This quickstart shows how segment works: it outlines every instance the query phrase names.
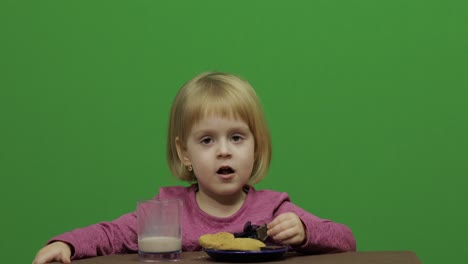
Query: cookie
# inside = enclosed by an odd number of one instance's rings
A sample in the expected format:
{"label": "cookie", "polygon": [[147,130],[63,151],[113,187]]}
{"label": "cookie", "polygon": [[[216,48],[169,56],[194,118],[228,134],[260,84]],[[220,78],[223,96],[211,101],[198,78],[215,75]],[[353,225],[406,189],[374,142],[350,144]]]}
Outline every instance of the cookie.
{"label": "cookie", "polygon": [[234,235],[228,232],[218,232],[220,233],[212,234],[206,234],[199,237],[199,243],[202,247],[207,248],[214,249],[218,249],[225,246],[223,245],[235,239]]}
{"label": "cookie", "polygon": [[267,246],[261,241],[256,239],[250,238],[235,238],[233,234],[226,232],[221,232],[214,234],[206,234],[199,237],[199,243],[203,248],[221,250],[230,250],[249,251],[253,251],[260,250],[260,248]]}

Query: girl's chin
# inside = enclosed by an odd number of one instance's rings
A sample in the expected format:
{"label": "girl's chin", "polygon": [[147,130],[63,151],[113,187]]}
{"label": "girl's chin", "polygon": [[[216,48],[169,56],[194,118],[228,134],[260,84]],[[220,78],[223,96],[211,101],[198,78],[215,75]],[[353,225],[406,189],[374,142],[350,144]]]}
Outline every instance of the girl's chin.
{"label": "girl's chin", "polygon": [[243,191],[243,187],[247,184],[248,179],[241,181],[236,175],[236,177],[225,179],[227,178],[220,178],[202,181],[199,180],[198,183],[200,189],[204,189],[209,192],[218,195],[234,195],[238,193]]}

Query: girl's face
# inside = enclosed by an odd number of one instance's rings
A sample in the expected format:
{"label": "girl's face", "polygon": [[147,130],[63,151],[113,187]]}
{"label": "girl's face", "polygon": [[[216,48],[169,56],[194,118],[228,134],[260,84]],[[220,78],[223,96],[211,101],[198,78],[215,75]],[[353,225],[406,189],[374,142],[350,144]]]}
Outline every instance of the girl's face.
{"label": "girl's face", "polygon": [[197,179],[200,191],[210,196],[218,196],[223,197],[239,194],[251,175],[254,163],[254,138],[247,124],[243,121],[239,119],[223,118],[211,115],[201,119],[199,123],[194,124],[188,136],[185,149],[179,149],[179,155],[185,165],[192,165],[194,173]]}

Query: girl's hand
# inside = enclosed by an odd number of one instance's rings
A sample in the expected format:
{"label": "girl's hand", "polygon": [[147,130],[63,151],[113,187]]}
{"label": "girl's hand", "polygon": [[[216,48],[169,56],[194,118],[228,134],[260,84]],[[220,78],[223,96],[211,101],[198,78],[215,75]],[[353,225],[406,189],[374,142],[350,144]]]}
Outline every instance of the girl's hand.
{"label": "girl's hand", "polygon": [[33,261],[33,264],[42,264],[54,261],[58,261],[64,263],[71,263],[70,256],[71,258],[71,249],[69,245],[63,242],[58,241],[50,244],[46,246],[39,250],[35,257]]}
{"label": "girl's hand", "polygon": [[293,245],[299,245],[305,242],[306,236],[304,227],[302,222],[298,216],[292,212],[288,212],[279,215],[271,222],[267,226],[268,230],[267,233],[271,238],[284,244]]}

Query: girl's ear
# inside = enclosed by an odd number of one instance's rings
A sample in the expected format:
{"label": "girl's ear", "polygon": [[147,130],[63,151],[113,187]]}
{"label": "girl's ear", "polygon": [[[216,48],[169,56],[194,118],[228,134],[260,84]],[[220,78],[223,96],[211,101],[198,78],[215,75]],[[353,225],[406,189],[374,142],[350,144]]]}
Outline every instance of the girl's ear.
{"label": "girl's ear", "polygon": [[182,163],[186,166],[192,165],[191,164],[191,162],[188,156],[187,157],[187,152],[185,147],[183,145],[179,137],[176,137],[175,141],[178,156]]}

